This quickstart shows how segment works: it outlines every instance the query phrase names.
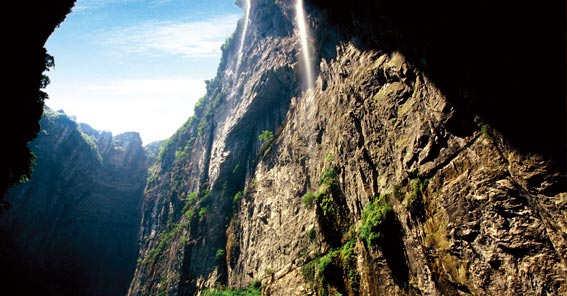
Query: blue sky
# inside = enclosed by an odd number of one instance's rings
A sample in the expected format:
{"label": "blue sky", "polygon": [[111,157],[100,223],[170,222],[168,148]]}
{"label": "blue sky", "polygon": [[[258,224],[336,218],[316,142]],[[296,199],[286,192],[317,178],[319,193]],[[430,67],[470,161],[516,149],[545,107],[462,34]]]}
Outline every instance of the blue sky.
{"label": "blue sky", "polygon": [[114,134],[130,131],[140,131],[144,144],[168,138],[192,115],[195,101],[206,93],[204,80],[213,78],[220,60],[220,47],[235,30],[238,19],[242,17],[243,11],[230,0],[78,0],[73,11],[49,39],[46,45],[48,52],[55,57],[55,68],[48,73],[52,83],[47,88],[50,99],[45,103],[54,110],[63,109],[67,114],[76,116],[78,121],[86,123],[97,129],[110,131]]}

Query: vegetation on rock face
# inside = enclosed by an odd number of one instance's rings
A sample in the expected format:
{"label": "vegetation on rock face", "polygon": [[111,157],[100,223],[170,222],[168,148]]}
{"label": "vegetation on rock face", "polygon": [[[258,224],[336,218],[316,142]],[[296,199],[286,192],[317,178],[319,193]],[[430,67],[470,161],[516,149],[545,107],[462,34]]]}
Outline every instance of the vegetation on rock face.
{"label": "vegetation on rock face", "polygon": [[192,193],[187,194],[187,205],[194,205],[196,201],[198,196],[198,192],[190,192]]}
{"label": "vegetation on rock face", "polygon": [[[138,255],[138,234],[140,219],[140,208],[136,206],[141,203],[146,182],[147,160],[139,135],[132,133],[114,136],[109,133],[99,132],[85,124],[78,124],[73,117],[61,111],[53,111],[46,107],[40,123],[40,134],[29,146],[38,159],[33,178],[26,184],[19,184],[7,193],[7,198],[15,205],[0,216],[0,229],[5,235],[0,247],[0,260],[7,271],[11,260],[18,262],[13,274],[19,274],[31,282],[40,281],[55,295],[68,295],[70,290],[78,289],[90,295],[112,294],[123,294],[129,285],[130,273]],[[12,245],[18,252],[8,252]],[[104,150],[98,148],[103,140]],[[33,293],[30,295],[44,295],[44,293]],[[29,243],[29,237],[33,237],[33,243]],[[60,256],[63,249],[66,256]]]}
{"label": "vegetation on rock face", "polygon": [[260,150],[261,155],[264,157],[270,152],[273,144],[274,136],[273,132],[268,130],[263,130],[265,131],[262,131],[258,137],[258,138],[262,143]]}
{"label": "vegetation on rock face", "polygon": [[[460,157],[468,158],[468,147],[475,149],[465,165],[472,176],[484,149],[491,149],[470,140],[468,128],[460,130],[468,121],[464,106],[447,104],[445,97],[453,96],[434,86],[427,74],[416,69],[391,47],[384,52],[383,43],[369,45],[375,52],[353,45],[349,35],[349,24],[345,24],[344,40],[315,40],[321,52],[320,85],[313,89],[315,99],[308,110],[316,110],[317,116],[307,116],[300,96],[294,109],[283,107],[279,111],[285,126],[281,130],[266,123],[281,120],[262,113],[267,99],[287,91],[296,92],[276,67],[282,61],[288,61],[286,56],[268,61],[264,50],[278,49],[278,53],[290,54],[278,34],[265,34],[266,25],[275,27],[272,12],[265,10],[263,19],[255,19],[256,39],[262,47],[254,47],[254,68],[244,64],[241,76],[234,82],[228,67],[232,42],[223,45],[223,60],[216,78],[207,82],[208,93],[196,107],[195,120],[189,133],[197,138],[201,159],[184,153],[185,139],[169,150],[169,158],[190,160],[183,169],[191,170],[192,178],[202,178],[213,193],[208,203],[203,199],[192,205],[191,215],[198,219],[208,206],[207,230],[201,232],[213,245],[206,250],[194,248],[188,252],[193,258],[176,258],[191,266],[183,269],[180,284],[194,285],[195,279],[202,276],[208,284],[243,286],[245,276],[264,275],[283,270],[280,262],[293,262],[299,256],[308,262],[301,267],[305,279],[319,295],[360,294],[362,290],[376,294],[418,294],[407,288],[413,280],[422,294],[452,293],[456,290],[475,286],[460,280],[453,285],[454,271],[461,271],[452,256],[462,256],[468,245],[476,244],[475,249],[484,249],[474,241],[480,230],[475,228],[472,233],[460,233],[456,228],[454,237],[448,238],[444,219],[457,217],[461,214],[445,207],[443,198],[456,199],[448,196],[436,198],[428,187],[427,177],[435,188],[455,186],[451,191],[461,200],[476,190],[459,187],[463,180],[453,175],[464,172],[459,167]],[[211,261],[217,257],[216,273],[201,273],[189,269],[200,264],[194,255],[197,250]],[[295,275],[289,272],[282,281],[274,276],[267,291],[289,291],[295,287],[280,287]],[[432,236],[431,245],[442,247],[406,249],[407,243],[421,243],[415,233]],[[203,295],[241,295],[248,290],[209,289]],[[448,240],[459,243],[460,234],[470,243],[444,254]],[[403,265],[411,260],[427,269],[428,275],[419,270],[411,275]],[[304,206],[313,210],[288,211],[286,207],[299,201],[293,197],[301,194]],[[231,201],[234,215],[226,238],[223,226]],[[216,105],[223,100],[222,90],[229,93],[231,103],[222,105],[223,114],[214,114]],[[508,254],[489,251],[482,254],[499,254],[497,265],[509,268]],[[386,188],[389,181],[398,184],[390,195],[374,196]],[[151,281],[151,270],[140,273],[139,282]],[[478,258],[468,258],[464,265],[487,266],[487,262],[473,262]],[[323,168],[318,176],[312,175],[317,160],[322,160]],[[480,192],[479,198],[470,203],[476,207],[486,199],[485,192]],[[316,33],[315,37],[338,33],[325,29]],[[380,27],[367,31],[373,41]],[[426,168],[426,176],[417,176],[417,168]],[[424,65],[429,62],[419,57],[411,61]],[[289,230],[289,235],[276,237],[271,234]],[[276,76],[278,83],[269,85],[270,75]],[[174,187],[181,197],[186,193],[184,188]],[[273,145],[276,137],[280,154],[276,154]],[[235,123],[234,134],[224,134]],[[262,100],[263,106],[245,104]],[[423,217],[423,223],[413,223],[416,217]],[[354,27],[372,23],[367,19]],[[212,113],[215,121],[222,130],[212,125]],[[218,262],[225,255],[225,267]],[[245,114],[240,119],[229,114]],[[297,239],[304,243],[298,251]],[[274,231],[259,231],[260,226]],[[451,286],[446,284],[448,272]],[[471,131],[478,137],[478,128]],[[416,168],[408,175],[406,169]],[[259,36],[270,36],[267,41]],[[430,253],[440,258],[429,258]]]}
{"label": "vegetation on rock face", "polygon": [[305,194],[302,197],[304,205],[308,208],[311,208],[314,204],[314,203],[318,198],[319,197],[314,194],[315,193],[309,192]]}
{"label": "vegetation on rock face", "polygon": [[[42,73],[39,79],[37,88],[34,90],[30,90],[30,94],[36,92],[36,97],[31,101],[26,103],[28,108],[34,110],[13,110],[9,113],[13,116],[6,117],[11,119],[18,114],[12,114],[12,111],[21,112],[19,111],[29,112],[22,115],[31,116],[38,115],[32,121],[19,123],[21,120],[25,119],[24,116],[16,118],[14,123],[13,119],[5,126],[10,129],[8,134],[4,134],[5,139],[10,145],[5,146],[6,150],[1,169],[6,171],[0,172],[0,211],[9,206],[3,199],[5,191],[11,186],[20,183],[24,183],[29,181],[32,175],[35,164],[35,156],[30,150],[27,143],[36,137],[39,126],[37,123],[40,119],[44,106],[44,101],[49,97],[43,90],[50,82],[50,78],[43,73],[50,70],[54,65],[54,58],[43,49],[43,64],[41,68]],[[29,98],[18,98],[17,101],[22,101]],[[7,106],[13,107],[11,104]]]}
{"label": "vegetation on rock face", "polygon": [[202,295],[205,296],[258,296],[262,295],[262,289],[260,281],[255,281],[246,289],[207,289],[203,291]]}
{"label": "vegetation on rock face", "polygon": [[237,192],[233,198],[233,203],[237,204],[235,203],[237,203],[242,199],[243,193],[244,192],[241,191]]}
{"label": "vegetation on rock face", "polygon": [[60,1],[43,1],[33,3],[33,9],[29,9],[29,3],[19,2],[12,2],[4,9],[5,17],[14,12],[24,12],[26,20],[33,20],[26,28],[15,30],[6,30],[5,39],[6,49],[5,56],[7,60],[4,69],[8,74],[3,83],[5,93],[10,94],[11,98],[5,100],[3,107],[4,115],[0,123],[0,133],[3,137],[3,157],[0,163],[0,211],[9,206],[3,199],[6,191],[10,186],[30,179],[34,165],[34,157],[27,144],[36,137],[40,127],[38,123],[41,118],[47,94],[41,90],[49,81],[43,73],[53,65],[53,57],[48,55],[44,45],[49,35],[70,11],[74,4],[75,0],[62,0]]}
{"label": "vegetation on rock face", "polygon": [[150,264],[156,261],[161,255],[170,245],[173,240],[184,228],[188,226],[190,219],[185,219],[182,223],[174,225],[169,223],[165,231],[161,232],[159,236],[159,240],[156,247],[150,249],[144,258],[141,262],[144,264]]}
{"label": "vegetation on rock face", "polygon": [[362,213],[361,226],[359,232],[359,237],[365,242],[367,247],[371,247],[372,243],[377,239],[381,237],[380,228],[381,224],[387,219],[388,214],[392,211],[392,207],[387,201],[387,195],[384,194],[370,202],[364,209]]}
{"label": "vegetation on rock face", "polygon": [[423,178],[419,176],[415,176],[417,177],[412,181],[412,189],[405,201],[405,205],[409,212],[413,217],[418,219],[423,220],[425,215],[424,208],[424,204],[423,195],[428,184],[428,180]]}
{"label": "vegetation on rock face", "polygon": [[322,209],[325,216],[329,214],[337,214],[338,210],[336,204],[330,195],[331,186],[335,183],[336,172],[335,168],[329,168],[324,172],[319,181],[320,188],[314,193],[308,192],[302,196],[303,202],[306,207],[311,208],[317,201]]}
{"label": "vegetation on rock face", "polygon": [[329,295],[330,292],[341,293],[334,287],[338,285],[337,280],[345,279],[345,283],[353,293],[358,294],[360,282],[360,276],[356,268],[354,249],[356,244],[356,238],[351,238],[344,243],[341,247],[330,251],[320,257],[309,262],[303,265],[301,269],[304,278],[307,282],[312,283],[320,295]]}
{"label": "vegetation on rock face", "polygon": [[218,249],[215,256],[216,261],[219,262],[223,260],[224,260],[225,256],[225,251],[222,249]]}
{"label": "vegetation on rock face", "polygon": [[207,207],[203,207],[199,209],[199,221],[201,222],[205,219],[208,209],[207,211]]}
{"label": "vegetation on rock face", "polygon": [[264,144],[269,144],[273,141],[274,137],[274,136],[273,132],[268,130],[263,130],[258,137],[259,140]]}
{"label": "vegetation on rock face", "polygon": [[332,216],[336,217],[338,214],[339,209],[337,204],[331,195],[327,194],[321,194],[318,199],[320,207],[323,212],[324,217],[325,216]]}
{"label": "vegetation on rock face", "polygon": [[322,185],[329,186],[334,183],[334,180],[337,174],[336,169],[332,167],[328,169],[327,169],[321,177],[319,181],[319,184]]}

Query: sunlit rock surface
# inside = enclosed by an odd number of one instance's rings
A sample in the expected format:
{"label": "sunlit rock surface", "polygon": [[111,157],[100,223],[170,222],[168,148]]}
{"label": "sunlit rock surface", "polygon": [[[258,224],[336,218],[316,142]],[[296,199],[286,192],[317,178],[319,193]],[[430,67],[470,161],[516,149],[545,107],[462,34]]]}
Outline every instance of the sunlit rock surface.
{"label": "sunlit rock surface", "polygon": [[[163,146],[156,165],[150,168],[143,206],[140,258],[128,295],[194,295],[205,289],[244,288],[259,279],[266,295],[409,295],[561,295],[566,293],[566,210],[564,97],[559,68],[550,63],[527,65],[516,60],[537,46],[548,48],[552,43],[533,35],[540,44],[524,44],[523,16],[528,12],[544,17],[545,8],[509,7],[515,14],[498,13],[505,8],[471,4],[468,11],[449,6],[450,18],[437,6],[408,1],[360,1],[353,4],[305,0],[307,23],[313,30],[312,49],[317,70],[314,88],[302,92],[301,42],[296,29],[295,1],[252,1],[249,25],[238,76],[233,70],[238,57],[238,37],[226,45],[216,78],[208,82],[207,95],[196,108],[195,115]],[[514,129],[529,126],[554,132],[553,138]],[[524,81],[542,82],[541,71],[555,73],[544,88]],[[534,25],[544,31],[555,24],[554,18]],[[274,140],[262,142],[258,137],[264,130],[273,133]],[[520,102],[517,96],[537,93],[538,100]],[[510,22],[519,25],[501,40]],[[235,36],[242,34],[243,22],[239,24]],[[478,18],[484,21],[481,26],[470,22]],[[464,35],[455,36],[452,32],[460,29]],[[308,203],[309,194],[316,197]]]}

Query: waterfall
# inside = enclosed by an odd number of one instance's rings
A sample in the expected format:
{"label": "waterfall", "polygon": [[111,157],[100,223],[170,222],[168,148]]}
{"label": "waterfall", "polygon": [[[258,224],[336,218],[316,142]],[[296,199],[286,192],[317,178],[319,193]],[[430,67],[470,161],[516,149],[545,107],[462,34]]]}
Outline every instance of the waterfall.
{"label": "waterfall", "polygon": [[307,24],[304,7],[303,4],[303,0],[297,0],[296,5],[296,20],[299,31],[300,38],[302,50],[302,54],[304,73],[305,73],[304,78],[305,87],[308,89],[312,88],[314,85],[313,71],[314,72],[312,64],[309,43],[309,30]]}
{"label": "waterfall", "polygon": [[240,43],[237,60],[235,71],[235,75],[239,74],[238,73],[243,54],[243,48],[245,43],[246,35],[248,28],[249,22],[249,18],[251,6],[251,0],[245,0],[245,7],[244,25],[243,30],[241,34],[241,38]]}

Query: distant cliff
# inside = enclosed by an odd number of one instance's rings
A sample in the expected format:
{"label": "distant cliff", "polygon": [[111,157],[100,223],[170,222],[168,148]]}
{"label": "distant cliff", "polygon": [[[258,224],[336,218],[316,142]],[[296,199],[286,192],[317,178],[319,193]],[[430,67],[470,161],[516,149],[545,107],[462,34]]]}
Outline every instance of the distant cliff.
{"label": "distant cliff", "polygon": [[[305,1],[308,26],[314,31],[310,43],[317,75],[314,88],[304,92],[300,41],[296,21],[295,1],[253,0],[245,45],[239,48],[245,22],[240,22],[234,38],[225,45],[217,76],[207,84],[207,94],[197,105],[194,116],[163,145],[156,164],[150,170],[143,205],[140,258],[128,295],[191,295],[225,289],[262,289],[264,295],[532,295],[567,293],[567,238],[565,164],[564,68],[558,64],[523,60],[539,49],[564,62],[564,33],[554,15],[525,29],[526,16],[546,17],[549,8],[475,3],[445,6],[419,1]],[[551,41],[531,32],[549,32],[558,38]],[[535,131],[552,131],[553,138]],[[519,100],[524,95],[534,99]]]}
{"label": "distant cliff", "polygon": [[146,179],[147,161],[140,137],[137,133],[126,133],[114,137],[108,132],[99,132],[84,124],[78,124],[65,114],[46,110],[40,123],[41,130],[37,139],[30,143],[30,148],[36,156],[36,167],[30,181],[16,186],[8,191],[7,198],[12,207],[0,216],[2,275],[2,288],[15,287],[16,291],[31,292],[37,295],[123,295],[126,291],[136,264],[141,203]]}

